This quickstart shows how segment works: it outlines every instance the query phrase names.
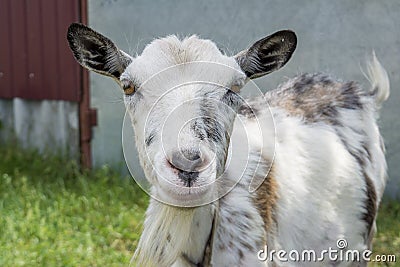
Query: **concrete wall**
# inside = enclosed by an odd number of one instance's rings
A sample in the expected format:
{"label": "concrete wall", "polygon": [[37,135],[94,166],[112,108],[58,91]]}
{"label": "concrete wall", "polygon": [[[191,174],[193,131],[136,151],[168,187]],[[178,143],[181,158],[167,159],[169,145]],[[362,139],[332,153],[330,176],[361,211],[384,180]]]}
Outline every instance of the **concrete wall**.
{"label": "concrete wall", "polygon": [[0,133],[0,140],[5,141],[16,138],[19,143],[24,147],[34,147],[42,151],[48,151],[54,153],[65,153],[79,160],[79,131],[78,104],[73,102],[63,101],[39,101],[25,100],[18,98],[11,100],[0,100],[0,120],[1,124]]}
{"label": "concrete wall", "polygon": [[[394,0],[378,1],[374,0],[354,1],[341,0],[333,1],[314,0],[302,1],[283,0],[279,1],[197,1],[193,0],[183,1],[175,1],[89,0],[89,25],[116,41],[120,48],[132,54],[140,53],[145,45],[156,37],[172,34],[186,35],[197,34],[204,38],[212,39],[224,50],[234,54],[258,39],[280,29],[294,29],[298,36],[298,47],[292,59],[284,69],[255,81],[264,90],[272,89],[287,78],[302,72],[328,72],[344,80],[355,80],[367,87],[368,83],[360,70],[360,64],[364,63],[366,57],[374,49],[390,76],[392,91],[390,99],[384,105],[380,123],[387,148],[390,180],[387,189],[387,195],[400,197],[400,130],[399,109],[400,93],[400,36],[399,32],[400,18],[400,1]],[[123,160],[121,145],[121,128],[124,111],[121,94],[118,87],[112,80],[93,73],[91,79],[92,105],[99,109],[99,126],[94,129],[93,154],[96,165],[108,164],[120,167]]]}

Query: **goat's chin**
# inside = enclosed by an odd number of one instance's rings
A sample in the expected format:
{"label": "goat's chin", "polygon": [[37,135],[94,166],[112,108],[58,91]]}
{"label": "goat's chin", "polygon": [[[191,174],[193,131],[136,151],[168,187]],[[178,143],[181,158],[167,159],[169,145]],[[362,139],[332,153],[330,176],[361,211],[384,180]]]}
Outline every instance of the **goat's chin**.
{"label": "goat's chin", "polygon": [[192,187],[188,187],[175,180],[176,184],[165,180],[153,187],[154,197],[158,200],[166,204],[175,206],[184,207],[193,207],[205,205],[210,203],[215,200],[214,198],[216,190],[214,190],[215,184],[211,183],[201,185],[194,183]]}

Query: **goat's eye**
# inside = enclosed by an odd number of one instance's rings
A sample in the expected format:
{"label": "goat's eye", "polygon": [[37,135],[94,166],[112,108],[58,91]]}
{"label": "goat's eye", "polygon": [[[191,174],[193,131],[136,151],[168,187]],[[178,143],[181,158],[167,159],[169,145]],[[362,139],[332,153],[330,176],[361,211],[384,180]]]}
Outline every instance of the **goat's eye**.
{"label": "goat's eye", "polygon": [[240,91],[241,87],[240,85],[235,85],[237,84],[231,86],[231,90],[236,93],[238,93]]}
{"label": "goat's eye", "polygon": [[243,86],[243,84],[241,83],[236,83],[230,86],[232,87],[230,88],[231,90],[232,91],[236,93],[240,93],[239,92]]}
{"label": "goat's eye", "polygon": [[133,85],[128,85],[130,86],[123,87],[124,94],[127,95],[132,95],[135,91],[135,86]]}
{"label": "goat's eye", "polygon": [[245,80],[246,79],[240,78],[238,79],[232,83],[230,87],[231,91],[236,92],[234,93],[238,93],[245,84]]}

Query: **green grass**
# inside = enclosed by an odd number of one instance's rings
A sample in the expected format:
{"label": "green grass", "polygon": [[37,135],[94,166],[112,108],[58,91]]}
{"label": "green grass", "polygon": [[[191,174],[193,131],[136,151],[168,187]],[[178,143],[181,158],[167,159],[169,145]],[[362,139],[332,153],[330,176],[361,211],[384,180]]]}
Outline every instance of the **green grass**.
{"label": "green grass", "polygon": [[[21,149],[16,146],[0,146],[0,266],[128,266],[139,238],[148,198],[135,183],[132,179],[123,179],[107,167],[91,171],[80,172],[76,162],[57,157],[48,157],[40,155],[34,151]],[[395,254],[400,263],[400,204],[396,202],[387,202],[381,207],[378,219],[378,232],[374,241],[374,254]],[[375,263],[370,266],[386,266]],[[397,266],[392,263],[387,266]]]}
{"label": "green grass", "polygon": [[141,232],[141,227],[148,198],[135,184],[132,179],[123,179],[106,167],[93,171],[81,173],[75,161],[66,161],[60,157],[44,157],[33,151],[29,151],[7,147],[0,147],[0,266],[128,266],[131,257]]}
{"label": "green grass", "polygon": [[371,264],[371,266],[400,266],[400,203],[393,201],[387,201],[380,206],[377,222],[377,233],[375,236],[373,243],[373,251],[375,255],[396,255],[396,263],[379,263]]}

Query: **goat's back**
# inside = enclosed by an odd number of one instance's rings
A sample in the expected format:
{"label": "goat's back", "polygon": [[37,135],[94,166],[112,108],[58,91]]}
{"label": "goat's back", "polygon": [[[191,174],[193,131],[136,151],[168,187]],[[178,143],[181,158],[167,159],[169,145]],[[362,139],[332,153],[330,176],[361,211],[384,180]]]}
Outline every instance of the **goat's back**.
{"label": "goat's back", "polygon": [[[263,220],[266,234],[266,243],[270,249],[283,249],[288,252],[294,249],[299,251],[313,249],[318,253],[325,249],[337,249],[336,242],[342,238],[347,240],[347,249],[363,250],[370,248],[375,226],[375,220],[380,200],[384,190],[386,178],[386,165],[383,142],[376,121],[380,98],[376,95],[383,95],[382,90],[390,90],[384,84],[377,82],[371,91],[364,91],[355,82],[341,82],[321,74],[304,74],[288,81],[275,90],[269,92],[265,95],[266,105],[264,99],[253,99],[239,111],[239,118],[245,122],[247,133],[255,132],[256,121],[260,121],[272,114],[275,130],[266,129],[267,134],[262,136],[247,135],[255,155],[260,149],[256,144],[262,144],[260,159],[270,165],[269,174],[253,196],[254,203]],[[255,176],[264,177],[266,168],[255,168],[257,172]],[[233,135],[233,145],[241,145],[235,139],[245,138]],[[228,167],[228,174],[235,174],[235,163],[232,167]],[[247,177],[244,183],[249,183],[253,177]],[[249,166],[261,165],[250,161]],[[384,76],[387,72],[379,74]]]}

